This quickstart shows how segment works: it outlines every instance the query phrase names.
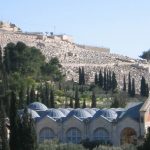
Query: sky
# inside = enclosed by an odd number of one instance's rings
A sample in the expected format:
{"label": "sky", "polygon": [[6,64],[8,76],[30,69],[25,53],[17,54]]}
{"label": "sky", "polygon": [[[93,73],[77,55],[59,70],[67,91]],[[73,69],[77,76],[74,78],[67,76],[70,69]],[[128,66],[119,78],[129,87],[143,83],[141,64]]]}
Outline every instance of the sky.
{"label": "sky", "polygon": [[148,50],[150,47],[150,0],[11,0],[0,0],[0,20],[13,23],[20,27],[24,31],[50,32],[54,32],[54,34],[66,34],[71,35],[76,43],[89,45],[110,48],[111,53],[116,53],[131,57],[136,58],[142,54],[142,52]]}

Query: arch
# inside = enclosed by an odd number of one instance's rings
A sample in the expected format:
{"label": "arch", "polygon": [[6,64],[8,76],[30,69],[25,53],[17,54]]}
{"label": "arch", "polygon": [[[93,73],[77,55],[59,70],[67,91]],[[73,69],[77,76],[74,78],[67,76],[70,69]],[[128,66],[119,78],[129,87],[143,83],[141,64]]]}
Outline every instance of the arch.
{"label": "arch", "polygon": [[54,132],[51,128],[45,127],[46,128],[42,128],[39,133],[39,141],[42,142],[46,140],[50,140],[54,138],[55,136]]}
{"label": "arch", "polygon": [[95,140],[101,141],[105,143],[109,142],[110,140],[109,132],[104,128],[99,128],[95,129],[95,130],[93,134],[94,141]]}
{"label": "arch", "polygon": [[81,140],[81,131],[77,128],[73,127],[75,128],[70,128],[66,133],[66,141],[69,143],[79,143]]}
{"label": "arch", "polygon": [[137,139],[137,135],[135,130],[133,128],[127,127],[128,128],[124,128],[121,132],[120,138],[121,136],[120,140],[120,144],[135,144]]}

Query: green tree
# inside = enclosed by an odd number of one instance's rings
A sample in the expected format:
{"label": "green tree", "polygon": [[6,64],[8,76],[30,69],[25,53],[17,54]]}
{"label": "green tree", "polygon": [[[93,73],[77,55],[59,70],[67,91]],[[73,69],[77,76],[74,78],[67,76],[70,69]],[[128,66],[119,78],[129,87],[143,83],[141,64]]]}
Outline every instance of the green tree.
{"label": "green tree", "polygon": [[91,108],[96,108],[96,98],[94,90],[92,93],[92,99]]}
{"label": "green tree", "polygon": [[98,83],[98,78],[97,73],[95,73],[95,77],[94,82],[95,80],[95,85],[99,84]]}
{"label": "green tree", "polygon": [[84,99],[83,102],[82,108],[86,108],[86,99]]}
{"label": "green tree", "polygon": [[9,146],[7,134],[8,134],[7,131],[7,127],[5,119],[6,119],[6,116],[4,107],[1,101],[0,102],[1,102],[0,107],[0,137],[2,141],[2,150],[9,150]]}
{"label": "green tree", "polygon": [[55,108],[55,103],[54,96],[54,92],[51,88],[50,95],[50,102],[51,106],[50,104],[51,108]]}
{"label": "green tree", "polygon": [[142,76],[141,83],[140,92],[141,96],[148,96],[149,90],[147,85],[146,82],[145,78]]}
{"label": "green tree", "polygon": [[117,82],[115,73],[113,71],[112,76],[112,91],[116,91],[115,90],[117,87]]}
{"label": "green tree", "polygon": [[21,135],[20,133],[21,139],[21,150],[36,150],[37,148],[37,139],[35,127],[34,121],[32,119],[30,113],[29,115],[26,107],[24,110],[24,112],[22,117],[21,128]]}
{"label": "green tree", "polygon": [[70,100],[69,107],[72,108],[73,108],[73,100],[70,96]]}
{"label": "green tree", "polygon": [[17,109],[18,109],[16,96],[15,92],[12,92],[11,94],[11,98],[10,113],[10,117],[9,115],[10,121],[10,142],[9,140],[10,144],[9,142],[10,146],[10,150],[15,150],[20,148],[19,144],[20,144],[19,136],[18,127],[19,129],[18,124],[18,118]]}
{"label": "green tree", "polygon": [[132,90],[131,83],[131,76],[129,71],[128,78],[128,94],[131,95],[131,88]]}
{"label": "green tree", "polygon": [[135,95],[135,81],[133,77],[132,80],[131,92],[130,96],[134,97]]}
{"label": "green tree", "polygon": [[148,51],[144,51],[142,55],[140,57],[149,61],[150,59],[150,48]]}
{"label": "green tree", "polygon": [[103,87],[103,78],[102,71],[100,69],[99,76],[99,85],[102,89]]}
{"label": "green tree", "polygon": [[79,94],[78,87],[76,87],[75,94],[75,108],[79,108],[80,106]]}
{"label": "green tree", "polygon": [[124,74],[123,83],[123,91],[126,91],[126,79]]}
{"label": "green tree", "polygon": [[34,86],[32,86],[30,93],[30,101],[31,103],[35,102],[36,99]]}

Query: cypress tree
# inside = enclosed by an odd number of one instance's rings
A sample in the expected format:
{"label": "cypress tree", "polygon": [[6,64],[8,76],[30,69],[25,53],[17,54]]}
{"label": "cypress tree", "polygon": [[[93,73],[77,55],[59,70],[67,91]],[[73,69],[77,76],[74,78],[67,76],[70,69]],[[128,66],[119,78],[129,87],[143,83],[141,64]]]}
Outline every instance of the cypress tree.
{"label": "cypress tree", "polygon": [[50,95],[50,104],[51,108],[55,108],[54,96],[54,92],[51,88]]}
{"label": "cypress tree", "polygon": [[126,91],[126,79],[124,74],[123,83],[123,91]]}
{"label": "cypress tree", "polygon": [[128,80],[128,94],[131,95],[131,76],[129,71]]}
{"label": "cypress tree", "polygon": [[79,94],[78,87],[76,87],[75,94],[75,108],[79,108],[80,106],[79,98]]}
{"label": "cypress tree", "polygon": [[82,72],[80,66],[79,68],[79,85],[83,84],[82,83]]}
{"label": "cypress tree", "polygon": [[10,150],[15,150],[19,149],[20,145],[19,147],[20,142],[18,136],[19,138],[18,127],[19,129],[18,124],[18,117],[17,112],[18,108],[17,105],[17,101],[15,92],[12,92],[11,94],[11,98],[10,113],[10,117],[9,115],[10,121],[10,142],[9,140],[10,144],[9,142],[10,146]]}
{"label": "cypress tree", "polygon": [[19,92],[19,109],[22,109],[24,106],[25,96],[25,92],[24,87],[21,87],[20,91]]}
{"label": "cypress tree", "polygon": [[98,83],[98,80],[97,73],[95,73],[95,85],[99,84]]}
{"label": "cypress tree", "polygon": [[149,87],[147,82],[146,87],[146,97],[149,97]]}
{"label": "cypress tree", "polygon": [[26,90],[27,94],[26,93],[27,97],[27,100],[26,101],[28,106],[31,102],[30,99],[30,90],[28,86],[27,88],[27,92]]}
{"label": "cypress tree", "polygon": [[103,87],[103,78],[102,71],[100,69],[99,76],[99,85],[102,89]]}
{"label": "cypress tree", "polygon": [[82,73],[81,71],[82,79],[82,85],[85,85],[85,76],[84,67],[82,67]]}
{"label": "cypress tree", "polygon": [[21,127],[22,131],[21,129],[21,149],[24,150],[36,150],[37,148],[37,140],[35,128],[34,121],[32,119],[30,113],[29,115],[26,107],[24,110],[24,112],[22,118]]}
{"label": "cypress tree", "polygon": [[32,86],[30,93],[30,101],[31,103],[36,101],[34,100],[36,99],[34,86]]}
{"label": "cypress tree", "polygon": [[48,83],[45,83],[45,100],[47,108],[48,107],[52,107],[49,105],[51,105],[50,100],[50,91]]}
{"label": "cypress tree", "polygon": [[107,88],[107,78],[106,67],[104,70],[104,84],[103,88],[106,92]]}
{"label": "cypress tree", "polygon": [[132,78],[132,82],[131,91],[131,95],[130,96],[134,97],[135,95],[135,82],[134,78]]}
{"label": "cypress tree", "polygon": [[141,96],[146,96],[147,94],[147,90],[148,92],[147,88],[146,81],[144,77],[142,75],[141,84],[141,93],[140,91]]}
{"label": "cypress tree", "polygon": [[86,108],[86,100],[84,99],[82,108]]}
{"label": "cypress tree", "polygon": [[91,108],[96,108],[96,98],[94,90],[92,93],[92,99]]}
{"label": "cypress tree", "polygon": [[72,108],[73,108],[73,100],[70,96],[70,100],[69,107]]}
{"label": "cypress tree", "polygon": [[112,83],[111,85],[112,81],[112,77],[111,72],[109,69],[108,76],[108,90],[111,90],[112,86]]}
{"label": "cypress tree", "polygon": [[6,121],[5,120],[6,116],[3,104],[0,104],[0,137],[2,141],[2,150],[9,150],[8,138],[7,135],[8,133],[7,132]]}
{"label": "cypress tree", "polygon": [[117,82],[115,73],[113,71],[112,78],[112,91],[114,92],[117,87]]}

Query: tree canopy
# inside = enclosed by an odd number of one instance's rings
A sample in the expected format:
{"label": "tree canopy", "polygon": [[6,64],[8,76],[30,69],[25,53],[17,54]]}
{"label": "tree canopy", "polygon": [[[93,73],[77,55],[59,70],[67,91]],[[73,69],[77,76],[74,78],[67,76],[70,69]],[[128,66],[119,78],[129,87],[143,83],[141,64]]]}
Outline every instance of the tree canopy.
{"label": "tree canopy", "polygon": [[149,61],[150,59],[150,48],[148,51],[144,51],[140,57],[140,58],[145,59]]}

